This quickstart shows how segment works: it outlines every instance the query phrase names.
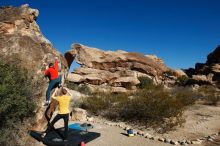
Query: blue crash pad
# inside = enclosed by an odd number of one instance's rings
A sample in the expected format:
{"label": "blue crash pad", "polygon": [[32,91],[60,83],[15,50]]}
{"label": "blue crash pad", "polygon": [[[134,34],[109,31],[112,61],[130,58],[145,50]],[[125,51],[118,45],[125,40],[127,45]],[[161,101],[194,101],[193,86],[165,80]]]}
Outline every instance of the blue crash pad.
{"label": "blue crash pad", "polygon": [[92,128],[94,127],[90,124],[84,123],[83,124],[77,123],[73,123],[75,124],[71,124],[68,126],[70,129],[82,131],[87,131]]}

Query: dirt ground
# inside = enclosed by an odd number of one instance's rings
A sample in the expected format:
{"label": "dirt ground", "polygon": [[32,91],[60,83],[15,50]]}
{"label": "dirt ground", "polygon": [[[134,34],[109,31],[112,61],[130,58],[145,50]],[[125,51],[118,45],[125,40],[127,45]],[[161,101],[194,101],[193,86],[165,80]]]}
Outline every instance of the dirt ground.
{"label": "dirt ground", "polygon": [[[213,106],[197,104],[188,108],[184,113],[185,119],[186,119],[186,123],[181,127],[177,127],[176,130],[169,132],[165,134],[157,134],[152,130],[148,131],[144,131],[156,136],[172,139],[177,141],[185,139],[188,140],[194,140],[200,138],[206,137],[217,133],[220,131],[220,106]],[[89,146],[104,146],[102,145],[109,146],[166,146],[171,145],[154,140],[150,140],[140,136],[130,137],[124,136],[125,132],[122,128],[109,126],[103,124],[94,123],[94,129],[91,130],[94,131],[101,133],[101,137],[87,144]],[[205,142],[201,144],[204,146],[215,146],[220,145],[220,137],[217,138],[217,139],[212,142]]]}
{"label": "dirt ground", "polygon": [[176,128],[176,130],[163,135],[165,137],[169,137],[172,139],[196,139],[211,135],[219,132],[220,130],[220,106],[213,106],[197,104],[188,108],[184,113],[185,119],[186,119],[186,123],[181,127]]}
{"label": "dirt ground", "polygon": [[[155,136],[172,139],[177,141],[180,140],[186,139],[187,140],[192,140],[209,136],[210,135],[218,133],[220,130],[220,106],[214,107],[216,106],[211,106],[205,105],[197,104],[188,108],[184,113],[184,115],[186,119],[186,123],[181,127],[177,127],[176,130],[169,132],[165,134],[158,134],[153,131],[154,130],[149,130],[143,131],[149,133]],[[160,142],[157,140],[151,140],[140,136],[128,137],[123,129],[115,126],[109,126],[103,123],[97,122],[92,123],[94,127],[94,128],[89,131],[91,131],[101,133],[101,137],[98,138],[87,144],[85,145],[88,146],[167,146],[172,145],[166,143]],[[216,146],[220,145],[220,136],[212,142],[204,142],[200,145],[202,146]],[[56,127],[62,127],[63,123],[61,119],[56,125]],[[70,121],[69,124],[74,123],[76,122],[74,121]]]}
{"label": "dirt ground", "polygon": [[128,137],[123,129],[118,127],[104,125],[102,124],[94,124],[94,128],[90,131],[101,133],[101,137],[98,138],[87,144],[85,145],[88,146],[168,146],[171,144],[160,143],[162,142],[150,140],[140,136]]}

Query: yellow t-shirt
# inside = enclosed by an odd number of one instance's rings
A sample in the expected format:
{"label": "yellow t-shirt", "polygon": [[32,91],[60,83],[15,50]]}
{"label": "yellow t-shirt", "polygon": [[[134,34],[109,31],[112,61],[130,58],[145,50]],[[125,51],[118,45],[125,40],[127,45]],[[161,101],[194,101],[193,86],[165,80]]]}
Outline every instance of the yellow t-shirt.
{"label": "yellow t-shirt", "polygon": [[61,96],[58,96],[54,98],[54,99],[58,101],[59,106],[58,107],[58,114],[65,114],[69,113],[69,109],[70,99],[72,97],[65,95]]}

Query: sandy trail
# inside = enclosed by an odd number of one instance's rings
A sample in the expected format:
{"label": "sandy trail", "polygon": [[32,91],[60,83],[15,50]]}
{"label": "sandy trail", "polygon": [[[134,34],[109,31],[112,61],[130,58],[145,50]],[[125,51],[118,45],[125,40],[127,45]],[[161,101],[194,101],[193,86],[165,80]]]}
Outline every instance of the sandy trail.
{"label": "sandy trail", "polygon": [[[179,127],[174,131],[169,132],[165,134],[156,134],[151,131],[144,131],[156,136],[167,138],[175,140],[175,141],[185,139],[190,140],[197,139],[202,137],[211,135],[220,132],[220,107],[209,106],[205,105],[197,105],[190,106],[184,113],[186,117],[186,122],[183,127]],[[88,146],[171,146],[171,144],[164,143],[157,140],[151,140],[146,138],[142,136],[137,135],[133,137],[129,137],[126,135],[126,131],[119,127],[115,126],[109,126],[101,122],[95,122],[90,123],[95,127],[88,131],[101,133],[101,137],[98,138],[85,145]],[[204,142],[199,146],[220,146],[220,135],[212,142]],[[55,124],[55,127],[63,127],[63,121],[61,120]],[[70,121],[69,124],[76,123],[80,123],[75,121]],[[195,145],[190,145],[193,146]]]}
{"label": "sandy trail", "polygon": [[[189,107],[184,113],[184,115],[186,119],[186,123],[184,123],[183,127],[179,127],[174,131],[169,132],[165,134],[156,134],[151,131],[146,131],[156,136],[172,139],[176,141],[185,139],[190,140],[196,139],[208,136],[219,132],[220,130],[220,107],[197,104],[194,105]],[[160,142],[156,140],[150,140],[140,136],[131,137],[127,137],[124,130],[123,129],[118,127],[105,125],[101,123],[93,123],[94,125],[94,129],[92,129],[92,131],[101,133],[101,137],[87,144],[89,146],[104,146],[102,145],[109,146],[167,146],[172,144],[168,144]],[[220,145],[220,136],[212,142],[205,142],[200,145],[202,146],[210,146],[208,145],[215,146]]]}
{"label": "sandy trail", "polygon": [[170,146],[170,144],[167,144],[157,141],[150,140],[140,136],[128,137],[123,129],[118,127],[111,126],[111,127],[106,125],[98,124],[95,123],[94,126],[95,127],[91,130],[90,131],[101,133],[101,137],[98,138],[87,144],[87,146]]}

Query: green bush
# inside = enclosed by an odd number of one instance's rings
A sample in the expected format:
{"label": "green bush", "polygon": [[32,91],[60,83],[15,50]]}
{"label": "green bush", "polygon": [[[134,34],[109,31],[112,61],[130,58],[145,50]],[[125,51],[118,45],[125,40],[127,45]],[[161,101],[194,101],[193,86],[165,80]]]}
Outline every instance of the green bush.
{"label": "green bush", "polygon": [[[184,121],[182,115],[183,111],[187,105],[193,104],[195,102],[190,98],[193,96],[187,96],[190,94],[185,94],[175,91],[168,91],[164,89],[161,85],[157,86],[152,84],[147,84],[144,89],[139,89],[134,93],[130,94],[120,93],[122,94],[101,93],[90,95],[92,96],[84,100],[83,108],[88,110],[92,113],[96,115],[100,115],[106,118],[111,120],[128,122],[132,124],[136,124],[143,125],[149,127],[155,127],[153,128],[159,127],[163,129],[158,132],[165,132],[172,129],[175,125],[181,125]],[[190,101],[188,102],[188,98]]]}
{"label": "green bush", "polygon": [[91,92],[88,86],[87,86],[83,84],[80,85],[73,82],[67,81],[66,84],[69,89],[78,91],[82,93],[87,95],[91,94]]}
{"label": "green bush", "polygon": [[189,87],[185,87],[181,86],[179,87],[175,87],[171,90],[171,94],[180,100],[182,104],[186,106],[194,104],[196,100],[200,96],[198,92],[191,89],[193,88]]}
{"label": "green bush", "polygon": [[197,92],[198,92],[201,97],[205,100],[208,105],[217,105],[217,104],[220,100],[220,91],[217,91],[219,90],[215,87],[211,85],[202,85],[204,86],[200,86]]}
{"label": "green bush", "polygon": [[184,75],[177,78],[177,83],[179,86],[183,86],[186,85],[189,79],[187,76]]}
{"label": "green bush", "polygon": [[155,86],[152,79],[151,79],[147,77],[138,77],[138,80],[141,82],[138,84],[138,88],[143,89],[149,89]]}
{"label": "green bush", "polygon": [[[89,109],[90,112],[96,115],[100,115],[105,116],[105,110],[109,110],[112,109],[117,108],[118,104],[124,103],[127,99],[127,94],[123,93],[119,94],[115,93],[107,93],[97,92],[92,94],[91,93],[90,97],[86,98],[83,103],[82,108]],[[113,110],[111,113],[112,114]]]}
{"label": "green bush", "polygon": [[72,90],[74,90],[78,91],[79,87],[79,85],[73,82],[68,81],[66,82],[67,88],[68,88]]}
{"label": "green bush", "polygon": [[16,140],[16,135],[12,133],[17,133],[18,135],[19,129],[19,128],[22,124],[23,121],[30,117],[34,116],[35,103],[33,101],[33,88],[31,79],[28,75],[28,71],[25,69],[17,65],[18,62],[16,61],[9,64],[4,64],[2,60],[1,59],[0,66],[0,120],[0,137],[1,137],[0,141],[0,145],[19,145]]}

